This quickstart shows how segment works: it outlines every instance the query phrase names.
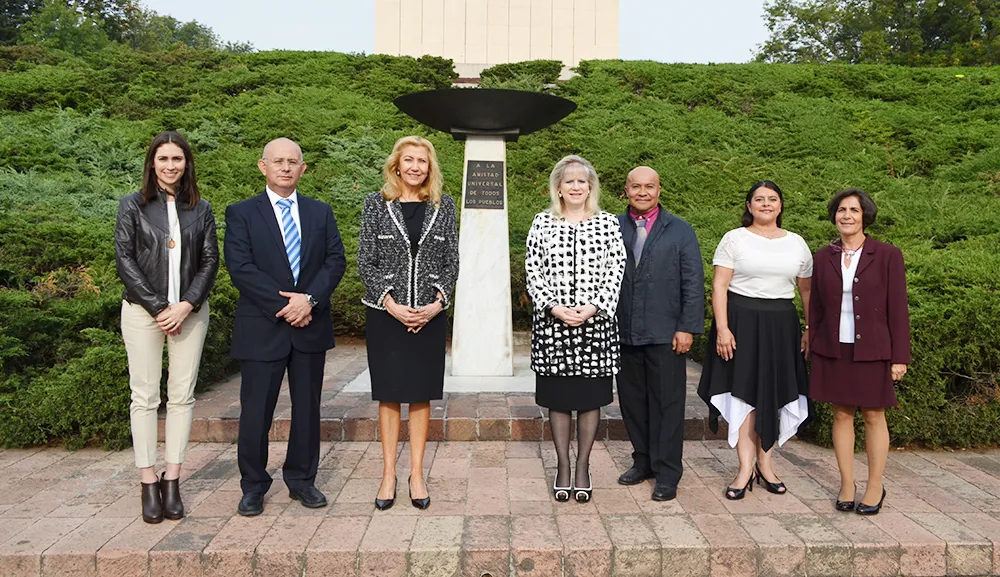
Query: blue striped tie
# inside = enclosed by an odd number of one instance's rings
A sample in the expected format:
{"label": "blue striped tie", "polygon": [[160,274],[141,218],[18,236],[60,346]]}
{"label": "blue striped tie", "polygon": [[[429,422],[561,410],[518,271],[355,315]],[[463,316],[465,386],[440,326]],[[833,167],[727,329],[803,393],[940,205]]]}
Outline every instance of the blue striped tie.
{"label": "blue striped tie", "polygon": [[295,283],[297,284],[300,270],[300,253],[301,241],[299,232],[291,213],[291,209],[293,202],[288,198],[277,200],[277,204],[282,210],[282,227],[284,231],[284,242],[288,259]]}

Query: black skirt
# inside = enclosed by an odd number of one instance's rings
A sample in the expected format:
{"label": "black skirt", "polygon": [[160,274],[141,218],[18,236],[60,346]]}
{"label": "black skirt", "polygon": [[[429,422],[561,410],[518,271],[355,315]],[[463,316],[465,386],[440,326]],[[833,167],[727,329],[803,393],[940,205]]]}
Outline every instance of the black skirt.
{"label": "black skirt", "polygon": [[612,384],[614,377],[554,376],[536,375],[536,404],[551,410],[564,411],[587,411],[605,406],[611,403],[613,399]]}
{"label": "black skirt", "polygon": [[717,432],[719,415],[725,417],[729,425],[729,441],[734,447],[738,429],[749,410],[753,410],[755,430],[760,437],[762,448],[768,451],[776,442],[781,443],[793,436],[808,415],[807,401],[808,383],[805,360],[801,350],[801,335],[797,311],[791,299],[756,299],[728,292],[728,324],[737,344],[732,360],[724,361],[716,351],[716,326],[714,320],[707,341],[706,359],[697,393],[709,406],[711,431]]}
{"label": "black skirt", "polygon": [[442,399],[445,365],[446,315],[443,310],[417,333],[408,332],[406,327],[386,311],[368,307],[366,313],[366,344],[373,400],[397,403],[416,403]]}

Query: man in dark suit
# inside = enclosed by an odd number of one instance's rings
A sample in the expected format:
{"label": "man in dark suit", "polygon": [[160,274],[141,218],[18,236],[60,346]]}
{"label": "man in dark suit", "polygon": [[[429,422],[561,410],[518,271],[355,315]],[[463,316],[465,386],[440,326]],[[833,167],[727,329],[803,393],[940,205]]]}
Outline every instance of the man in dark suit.
{"label": "man in dark suit", "polygon": [[633,449],[633,466],[619,477],[619,484],[634,485],[655,477],[653,500],[675,499],[677,485],[681,478],[686,381],[685,355],[692,345],[694,335],[704,331],[704,278],[702,259],[696,235],[688,223],[659,206],[660,183],[658,174],[649,167],[637,167],[629,173],[626,184],[629,209],[618,217],[627,253],[626,267],[617,312],[621,340],[622,368],[617,377],[619,400],[624,421]]}
{"label": "man in dark suit", "polygon": [[311,508],[326,506],[327,500],[314,484],[319,462],[319,408],[326,351],[334,346],[330,299],[346,268],[344,249],[331,206],[298,194],[295,188],[306,168],[300,147],[290,139],[280,138],[268,143],[257,165],[268,183],[264,192],[252,198],[226,207],[225,261],[233,283],[240,293],[234,323],[231,356],[241,362],[241,411],[238,444],[238,457],[243,495],[238,507],[239,515],[250,516],[263,513],[263,500],[273,481],[267,471],[268,435],[282,380],[287,369],[293,416],[282,476],[292,498]]}

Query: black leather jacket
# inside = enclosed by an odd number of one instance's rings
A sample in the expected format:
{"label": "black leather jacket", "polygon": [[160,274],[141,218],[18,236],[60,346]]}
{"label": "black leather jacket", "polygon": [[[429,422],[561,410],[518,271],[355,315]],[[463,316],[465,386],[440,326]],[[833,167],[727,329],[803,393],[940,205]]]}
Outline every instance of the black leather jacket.
{"label": "black leather jacket", "polygon": [[[124,286],[123,299],[131,303],[138,304],[154,317],[167,307],[169,229],[166,202],[160,198],[142,205],[142,192],[136,192],[120,198],[115,230],[116,261],[118,274]],[[214,216],[210,204],[203,199],[191,210],[180,203],[176,206],[181,228],[180,299],[191,303],[197,311],[206,300],[214,283],[219,265],[219,254]]]}

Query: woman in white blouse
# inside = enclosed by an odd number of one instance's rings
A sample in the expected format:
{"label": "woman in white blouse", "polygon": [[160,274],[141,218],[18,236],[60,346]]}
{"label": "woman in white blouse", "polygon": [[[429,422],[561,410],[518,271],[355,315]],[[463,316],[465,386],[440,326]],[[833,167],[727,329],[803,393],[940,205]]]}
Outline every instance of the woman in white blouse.
{"label": "woman in white blouse", "polygon": [[[549,409],[549,423],[557,457],[557,471],[552,485],[556,501],[568,501],[571,495],[579,502],[587,502],[593,493],[588,460],[599,428],[601,407],[612,402],[612,379],[620,368],[620,352],[616,308],[625,267],[626,255],[617,217],[599,209],[599,180],[591,163],[578,156],[567,156],[556,164],[550,176],[551,208],[536,215],[527,238],[525,269],[528,290],[534,305],[532,324],[531,367],[536,374],[536,403]],[[571,478],[569,455],[572,411],[577,411],[577,453],[575,478]]]}
{"label": "woman in white blouse", "polygon": [[808,385],[804,354],[808,340],[800,331],[798,314],[793,302],[796,285],[808,312],[812,254],[800,235],[782,229],[783,196],[779,187],[771,180],[754,183],[748,192],[741,227],[725,233],[715,253],[712,303],[714,318],[708,340],[706,359],[698,394],[709,405],[711,431],[717,431],[719,414],[728,421],[728,442],[738,450],[739,472],[724,494],[728,500],[742,499],[755,479],[770,492],[783,495],[787,489],[773,471],[772,448],[776,442],[780,445],[793,436],[808,414],[806,396]]}

